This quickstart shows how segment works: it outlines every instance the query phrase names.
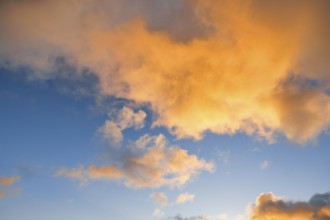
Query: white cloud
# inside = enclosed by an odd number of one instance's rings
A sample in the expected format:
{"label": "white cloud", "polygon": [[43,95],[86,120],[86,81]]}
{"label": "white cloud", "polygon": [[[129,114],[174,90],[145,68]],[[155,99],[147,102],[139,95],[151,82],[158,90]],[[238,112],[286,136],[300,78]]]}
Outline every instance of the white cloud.
{"label": "white cloud", "polygon": [[266,160],[264,160],[260,165],[260,169],[264,170],[268,169],[270,165],[270,161]]}
{"label": "white cloud", "polygon": [[164,215],[164,212],[160,209],[155,209],[152,215],[154,217],[160,217]]}

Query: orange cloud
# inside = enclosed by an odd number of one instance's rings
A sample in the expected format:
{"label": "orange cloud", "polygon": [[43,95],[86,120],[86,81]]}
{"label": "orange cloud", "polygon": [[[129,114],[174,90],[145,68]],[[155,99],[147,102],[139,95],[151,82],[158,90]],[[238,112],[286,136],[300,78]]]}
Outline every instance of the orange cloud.
{"label": "orange cloud", "polygon": [[325,220],[330,218],[330,214],[329,210],[330,204],[330,193],[321,194],[317,194],[313,196],[308,202],[302,201],[292,202],[294,201],[288,201],[278,197],[271,193],[265,193],[267,194],[262,194],[257,198],[256,203],[252,208],[250,220],[271,220],[276,219],[287,220]]}
{"label": "orange cloud", "polygon": [[20,178],[16,176],[10,177],[2,176],[4,177],[0,177],[0,185],[5,186],[3,187],[8,187],[13,184],[18,180],[20,179]]}
{"label": "orange cloud", "polygon": [[4,197],[9,193],[18,193],[21,191],[18,189],[11,190],[10,188],[11,186],[12,185],[20,179],[20,177],[19,176],[15,176],[9,177],[4,176],[0,177],[0,199]]}
{"label": "orange cloud", "polygon": [[[0,61],[10,67],[29,66],[34,72],[34,77],[47,78],[51,72],[56,72],[56,58],[61,57],[68,63],[76,67],[78,78],[81,71],[87,68],[98,78],[99,95],[128,99],[140,104],[147,102],[155,114],[153,126],[165,126],[179,138],[187,137],[202,138],[204,132],[209,131],[219,134],[231,134],[242,132],[272,141],[276,133],[281,133],[291,140],[303,143],[314,138],[329,127],[330,119],[330,102],[327,90],[330,86],[328,61],[329,51],[328,41],[330,34],[328,13],[330,5],[325,1],[274,1],[248,0],[243,2],[236,0],[192,0],[170,1],[162,4],[149,0],[139,0],[140,4],[133,4],[127,1],[99,1],[91,6],[91,2],[87,1],[77,4],[73,1],[55,0],[46,1],[4,1],[1,6],[0,29],[1,34],[0,43]],[[104,130],[113,132],[115,127],[111,124],[105,124]],[[154,13],[156,7],[160,13]]]}
{"label": "orange cloud", "polygon": [[[85,182],[91,180],[105,179],[106,180],[122,180],[126,186],[133,188],[141,188],[148,187],[155,188],[163,186],[175,187],[183,185],[190,181],[202,171],[205,170],[211,172],[214,170],[214,165],[199,158],[195,155],[190,155],[187,151],[174,146],[169,146],[164,136],[160,135],[157,137],[152,137],[148,138],[147,148],[136,148],[124,155],[122,159],[110,165],[98,166],[90,166],[86,171],[82,166],[77,168],[60,168],[55,172],[55,176],[63,176]],[[139,144],[142,141],[138,140]]]}

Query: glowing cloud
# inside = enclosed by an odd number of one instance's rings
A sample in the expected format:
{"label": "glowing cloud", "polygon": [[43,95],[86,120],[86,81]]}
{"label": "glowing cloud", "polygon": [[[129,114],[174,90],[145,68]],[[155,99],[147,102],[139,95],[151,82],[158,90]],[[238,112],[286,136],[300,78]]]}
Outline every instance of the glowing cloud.
{"label": "glowing cloud", "polygon": [[[248,0],[243,3],[238,0],[193,0],[165,1],[140,0],[136,4],[126,1],[82,1],[78,2],[62,0],[28,1],[1,1],[0,15],[0,63],[9,68],[24,66],[32,70],[31,78],[50,78],[54,72],[59,75],[67,74],[58,71],[57,59],[62,58],[70,65],[76,67],[78,78],[81,71],[88,69],[98,78],[99,95],[133,100],[137,103],[148,103],[155,114],[153,125],[165,126],[179,138],[186,137],[202,138],[204,132],[209,131],[219,134],[230,134],[241,132],[273,141],[276,133],[284,134],[288,139],[302,143],[312,139],[328,128],[330,121],[330,99],[327,90],[330,86],[329,67],[329,10],[330,4],[325,1],[272,1]],[[102,131],[116,141],[121,141],[120,128],[134,125],[125,123],[119,125],[110,120],[105,123]],[[156,16],[154,8],[162,8],[162,14]]]}
{"label": "glowing cloud", "polygon": [[270,220],[274,219],[289,220],[325,220],[330,218],[330,193],[320,194],[316,194],[307,202],[303,201],[299,201],[295,202],[291,201],[287,201],[281,198],[277,197],[271,193],[265,193],[267,194],[262,194],[257,198],[256,203],[252,208],[250,220]]}
{"label": "glowing cloud", "polygon": [[[120,160],[115,162],[114,164],[101,166],[91,166],[85,171],[83,167],[73,168],[60,168],[55,172],[55,176],[63,176],[81,181],[102,179],[109,180],[123,180],[126,186],[133,188],[138,188],[149,187],[156,188],[162,186],[174,187],[183,185],[190,181],[202,171],[205,170],[211,172],[214,170],[214,165],[199,158],[195,155],[189,155],[187,151],[174,146],[169,146],[164,136],[160,135],[154,137],[146,138],[146,136],[141,137],[149,142],[144,144],[149,147],[143,149],[139,148],[135,148],[125,154]],[[141,139],[136,142],[141,143]]]}

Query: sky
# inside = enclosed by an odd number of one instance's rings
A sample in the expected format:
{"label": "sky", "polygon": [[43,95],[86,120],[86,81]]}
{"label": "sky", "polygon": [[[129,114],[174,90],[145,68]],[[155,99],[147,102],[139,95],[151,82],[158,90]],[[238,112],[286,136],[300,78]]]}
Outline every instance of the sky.
{"label": "sky", "polygon": [[56,220],[60,219],[81,220],[284,220],[330,220],[330,139],[329,135],[330,115],[330,28],[329,1],[296,0],[280,1],[245,0],[2,0],[0,6],[0,218],[6,220]]}

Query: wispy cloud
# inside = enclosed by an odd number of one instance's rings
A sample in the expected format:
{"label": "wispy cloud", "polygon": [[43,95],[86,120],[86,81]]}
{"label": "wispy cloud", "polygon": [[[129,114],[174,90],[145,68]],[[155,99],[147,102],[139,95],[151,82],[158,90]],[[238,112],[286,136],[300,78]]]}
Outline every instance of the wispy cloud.
{"label": "wispy cloud", "polygon": [[155,192],[151,194],[150,197],[151,199],[161,207],[162,207],[162,208],[167,206],[168,204],[168,198],[165,193],[161,192]]}

